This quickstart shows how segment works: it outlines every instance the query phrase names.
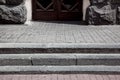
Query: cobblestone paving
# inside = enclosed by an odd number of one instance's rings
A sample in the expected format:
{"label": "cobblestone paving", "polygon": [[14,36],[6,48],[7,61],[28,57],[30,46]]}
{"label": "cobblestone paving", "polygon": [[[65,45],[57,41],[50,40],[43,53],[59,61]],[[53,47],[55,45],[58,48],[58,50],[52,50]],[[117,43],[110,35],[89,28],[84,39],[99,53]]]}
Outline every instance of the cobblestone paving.
{"label": "cobblestone paving", "polygon": [[103,75],[95,74],[37,74],[31,75],[33,74],[29,75],[31,74],[27,75],[21,75],[23,74],[19,75],[15,74],[16,75],[0,75],[0,80],[120,80],[120,75],[119,74],[115,75],[114,73],[114,75],[110,74],[111,75],[108,74],[104,74],[106,75],[102,74]]}
{"label": "cobblestone paving", "polygon": [[0,43],[119,43],[120,41],[120,26],[118,25],[114,25],[96,26],[88,25],[90,26],[85,25],[81,25],[77,22],[72,22],[73,21],[69,22],[31,22],[30,24],[20,25],[0,25]]}

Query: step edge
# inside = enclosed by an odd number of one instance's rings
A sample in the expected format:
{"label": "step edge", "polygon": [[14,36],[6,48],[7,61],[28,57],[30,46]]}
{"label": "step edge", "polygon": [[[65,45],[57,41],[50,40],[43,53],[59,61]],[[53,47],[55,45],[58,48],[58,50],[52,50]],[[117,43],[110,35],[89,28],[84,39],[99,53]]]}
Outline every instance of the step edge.
{"label": "step edge", "polygon": [[52,54],[45,54],[39,53],[41,54],[36,53],[38,54],[0,54],[0,59],[48,59],[48,58],[52,59],[50,58],[55,59],[120,59],[120,54],[113,54],[115,53],[111,54],[103,54],[105,53],[101,54],[77,54],[79,53],[75,54],[77,53],[72,54],[74,53],[69,54],[71,53],[65,54],[54,54],[56,53]]}
{"label": "step edge", "polygon": [[58,73],[62,73],[60,72],[65,73],[67,73],[74,72],[72,73],[77,72],[119,72],[120,74],[120,66],[0,66],[0,73],[26,73],[24,72],[32,73],[36,72],[34,73],[53,73],[51,72]]}
{"label": "step edge", "polygon": [[0,43],[0,49],[5,48],[22,48],[20,49],[27,48],[39,48],[43,49],[47,48],[45,49],[54,48],[52,49],[57,48],[64,48],[62,49],[67,48],[102,48],[100,49],[107,48],[120,48],[120,43]]}

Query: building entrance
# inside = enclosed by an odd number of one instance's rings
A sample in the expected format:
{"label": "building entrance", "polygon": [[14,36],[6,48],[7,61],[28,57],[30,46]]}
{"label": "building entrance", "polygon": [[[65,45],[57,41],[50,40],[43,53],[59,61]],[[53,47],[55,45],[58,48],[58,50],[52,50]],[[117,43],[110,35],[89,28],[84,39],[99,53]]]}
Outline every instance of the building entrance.
{"label": "building entrance", "polygon": [[33,10],[32,17],[33,15],[33,20],[82,20],[82,14],[83,16],[82,11],[82,0],[32,0]]}

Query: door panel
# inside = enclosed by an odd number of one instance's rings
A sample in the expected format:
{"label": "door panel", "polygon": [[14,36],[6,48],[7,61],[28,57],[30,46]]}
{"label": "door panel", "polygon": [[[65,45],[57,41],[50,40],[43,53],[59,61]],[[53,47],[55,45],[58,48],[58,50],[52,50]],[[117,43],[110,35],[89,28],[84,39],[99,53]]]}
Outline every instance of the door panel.
{"label": "door panel", "polygon": [[33,5],[33,20],[56,20],[57,19],[57,15],[56,4],[55,0],[34,0],[32,1]]}
{"label": "door panel", "polygon": [[59,6],[59,12],[58,10],[59,14],[58,15],[60,20],[82,20],[82,0],[58,0]]}
{"label": "door panel", "polygon": [[82,0],[32,0],[33,6],[33,20],[82,20]]}

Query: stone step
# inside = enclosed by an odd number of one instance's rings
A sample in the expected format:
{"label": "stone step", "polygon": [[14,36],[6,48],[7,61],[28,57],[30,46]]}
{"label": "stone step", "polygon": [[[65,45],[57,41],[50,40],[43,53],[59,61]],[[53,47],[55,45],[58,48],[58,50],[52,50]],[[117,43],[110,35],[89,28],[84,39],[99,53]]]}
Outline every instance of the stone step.
{"label": "stone step", "polygon": [[12,74],[16,73],[20,73],[19,74],[23,73],[23,74],[27,73],[31,74],[38,73],[50,73],[48,74],[53,73],[70,73],[68,74],[73,73],[90,73],[88,72],[92,73],[96,72],[94,73],[120,73],[120,66],[102,66],[98,65],[96,66],[0,66],[0,73],[3,73],[1,74],[6,73],[14,73]]}
{"label": "stone step", "polygon": [[80,66],[87,65],[85,66],[89,65],[87,66],[92,65],[97,65],[112,66],[119,66],[120,64],[120,54],[108,54],[104,53],[100,54],[88,54],[90,53],[84,54],[80,53],[78,54],[74,54],[70,53],[64,54],[60,53],[62,54],[53,53],[51,54],[45,53],[47,54],[42,53],[44,54],[40,53],[42,54],[0,54],[0,66],[44,66],[42,65],[51,66],[49,65],[54,66],[74,66],[72,65],[76,66]]}
{"label": "stone step", "polygon": [[100,53],[106,53],[108,54],[113,53],[111,54],[116,53],[120,53],[120,44],[118,43],[0,43],[0,54],[22,54],[27,53],[31,54],[38,53],[98,53],[102,54]]}

